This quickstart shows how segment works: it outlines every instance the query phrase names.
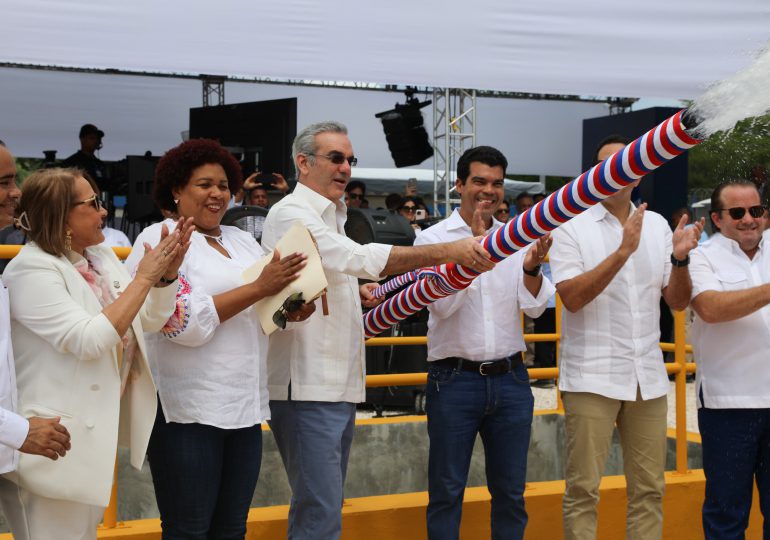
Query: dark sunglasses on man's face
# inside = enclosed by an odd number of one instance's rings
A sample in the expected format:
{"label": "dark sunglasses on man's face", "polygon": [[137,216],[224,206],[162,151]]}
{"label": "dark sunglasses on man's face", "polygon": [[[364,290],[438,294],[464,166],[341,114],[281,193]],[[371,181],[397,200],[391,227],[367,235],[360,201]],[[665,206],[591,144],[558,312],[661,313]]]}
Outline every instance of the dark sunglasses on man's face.
{"label": "dark sunglasses on man's face", "polygon": [[363,194],[359,194],[350,192],[350,193],[347,194],[348,198],[352,200],[363,200],[364,197]]}
{"label": "dark sunglasses on man's face", "polygon": [[332,152],[328,155],[318,154],[306,154],[310,156],[321,157],[329,160],[332,163],[336,165],[342,165],[346,160],[351,167],[356,166],[357,162],[357,157],[347,157],[343,154],[339,152]]}
{"label": "dark sunglasses on man's face", "polygon": [[756,205],[748,208],[740,207],[735,207],[726,209],[722,209],[716,210],[717,213],[727,211],[731,218],[735,220],[739,220],[743,218],[748,210],[749,214],[752,218],[758,218],[762,217],[767,209],[764,205]]}

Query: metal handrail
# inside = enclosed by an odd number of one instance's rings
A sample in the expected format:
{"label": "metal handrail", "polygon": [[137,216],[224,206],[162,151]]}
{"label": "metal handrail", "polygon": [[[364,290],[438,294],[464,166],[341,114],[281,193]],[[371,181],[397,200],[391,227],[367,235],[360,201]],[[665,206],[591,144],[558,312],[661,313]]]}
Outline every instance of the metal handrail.
{"label": "metal handrail", "polygon": [[[687,474],[686,386],[686,374],[695,372],[696,368],[695,363],[686,363],[686,354],[693,352],[692,346],[686,343],[685,312],[677,310],[674,314],[674,343],[660,343],[661,351],[674,353],[674,362],[665,365],[668,374],[675,374],[676,442],[676,473]],[[427,384],[427,373],[414,373],[366,375],[366,388],[396,386],[419,386]],[[561,320],[562,303],[557,293],[556,298],[555,333],[545,334],[524,334],[525,343],[554,341],[556,345],[557,367],[560,350]],[[427,336],[409,336],[407,337],[375,337],[365,341],[365,346],[388,346],[427,345]],[[117,456],[116,466],[111,498],[101,526],[105,528],[117,528]],[[559,367],[551,368],[528,368],[530,379],[558,379]],[[22,246],[14,245],[0,245],[0,259],[8,259],[17,255]],[[128,258],[131,247],[112,248],[120,259]],[[557,410],[563,410],[560,393],[556,384],[557,400]]]}

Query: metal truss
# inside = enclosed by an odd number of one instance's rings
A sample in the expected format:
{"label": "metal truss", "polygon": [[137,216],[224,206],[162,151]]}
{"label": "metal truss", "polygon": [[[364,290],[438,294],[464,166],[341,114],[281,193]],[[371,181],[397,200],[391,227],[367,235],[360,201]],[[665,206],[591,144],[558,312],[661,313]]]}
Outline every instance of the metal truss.
{"label": "metal truss", "polygon": [[[204,75],[200,75],[200,79],[202,83],[202,89],[203,105],[204,107],[220,105],[224,105],[225,101],[225,85],[226,77],[222,76]],[[212,97],[217,101],[212,103]]]}
{"label": "metal truss", "polygon": [[476,145],[476,90],[437,88],[433,90],[433,135],[434,193],[433,198],[434,212],[438,214],[439,202],[443,201],[445,208],[445,216],[449,216],[452,203],[460,203],[459,199],[449,196],[454,190],[453,166],[464,151]]}

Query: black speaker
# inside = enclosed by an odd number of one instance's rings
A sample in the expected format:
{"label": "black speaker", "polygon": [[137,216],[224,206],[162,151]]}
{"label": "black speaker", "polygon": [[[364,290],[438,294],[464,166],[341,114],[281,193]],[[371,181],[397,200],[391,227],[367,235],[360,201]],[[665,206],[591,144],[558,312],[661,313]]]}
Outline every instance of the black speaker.
{"label": "black speaker", "polygon": [[268,213],[267,209],[257,206],[247,205],[232,207],[226,211],[221,221],[221,225],[231,225],[250,233],[260,243],[265,219]]}
{"label": "black speaker", "polygon": [[373,242],[392,245],[411,246],[415,238],[415,233],[408,221],[403,217],[388,210],[348,208],[347,219],[345,226],[345,231],[347,236],[360,244],[365,244]]}
{"label": "black speaker", "polygon": [[126,213],[127,221],[137,223],[150,223],[159,221],[163,219],[159,209],[153,200],[154,173],[159,157],[135,156],[126,156],[126,171],[128,188],[127,195]]}
{"label": "black speaker", "polygon": [[396,167],[403,167],[417,165],[433,155],[433,150],[424,126],[424,121],[420,108],[431,102],[420,103],[415,100],[409,102],[405,105],[397,104],[393,110],[380,113],[374,116],[381,119],[389,149],[394,160]]}
{"label": "black speaker", "polygon": [[[610,135],[619,134],[632,141],[659,124],[677,112],[679,108],[665,107],[655,107],[621,114],[583,120],[583,146],[582,163],[584,171],[592,167],[597,144]],[[674,211],[687,205],[688,169],[687,152],[686,152],[644,177],[634,195],[634,199],[648,203],[648,208],[660,214],[669,222]]]}

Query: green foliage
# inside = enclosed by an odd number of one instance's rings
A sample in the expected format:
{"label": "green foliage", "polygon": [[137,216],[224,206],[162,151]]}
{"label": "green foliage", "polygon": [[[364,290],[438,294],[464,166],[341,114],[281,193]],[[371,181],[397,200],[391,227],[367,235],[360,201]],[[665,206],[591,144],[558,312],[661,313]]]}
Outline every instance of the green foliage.
{"label": "green foliage", "polygon": [[17,182],[20,186],[29,174],[42,167],[43,163],[43,159],[33,158],[16,158],[17,174]]}
{"label": "green foliage", "polygon": [[738,123],[734,129],[728,132],[718,132],[707,140],[689,151],[688,161],[689,167],[689,189],[712,189],[721,181],[735,178],[754,179],[757,167],[770,168],[770,114],[765,116],[748,119]]}

